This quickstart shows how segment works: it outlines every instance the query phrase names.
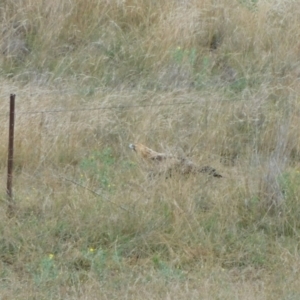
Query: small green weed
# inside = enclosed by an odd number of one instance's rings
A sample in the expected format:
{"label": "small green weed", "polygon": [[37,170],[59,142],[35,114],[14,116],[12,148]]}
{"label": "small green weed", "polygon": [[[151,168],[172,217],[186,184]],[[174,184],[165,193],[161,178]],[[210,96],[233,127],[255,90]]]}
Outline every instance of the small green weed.
{"label": "small green weed", "polygon": [[188,63],[191,67],[195,66],[196,61],[197,57],[197,52],[195,48],[187,49],[182,49],[181,47],[177,47],[176,49],[172,51],[172,57],[175,62],[179,65],[186,63]]}
{"label": "small green weed", "polygon": [[86,251],[86,249],[82,251],[80,255],[74,259],[73,264],[73,265],[77,271],[88,271],[92,270],[96,272],[98,275],[102,275],[106,265],[107,257],[107,253],[100,248],[98,249],[91,247],[89,247]]}
{"label": "small green weed", "polygon": [[247,79],[242,77],[242,78],[237,79],[237,80],[232,83],[231,83],[229,87],[231,91],[237,93],[241,92],[247,87],[248,83]]}
{"label": "small green weed", "polygon": [[255,9],[258,2],[258,0],[239,0],[240,3],[244,6],[251,10]]}
{"label": "small green weed", "polygon": [[209,81],[209,77],[211,73],[211,69],[212,63],[211,59],[207,56],[204,56],[202,59],[200,64],[195,73],[195,84],[197,88],[202,88],[206,87]]}
{"label": "small green weed", "polygon": [[115,163],[115,159],[112,154],[111,148],[107,148],[102,151],[95,151],[91,153],[88,157],[83,159],[80,164],[80,169],[86,173],[87,177],[91,178],[95,181],[101,184],[102,187],[110,189],[114,186],[112,185],[114,170],[113,166]]}
{"label": "small green weed", "polygon": [[91,252],[91,247],[89,250],[89,257],[91,258],[92,262],[92,267],[95,272],[99,275],[101,275],[102,274],[107,262],[107,252],[103,250],[100,247],[98,250],[94,250],[94,252]]}
{"label": "small green weed", "polygon": [[37,270],[33,271],[34,279],[35,283],[39,286],[48,282],[52,281],[56,279],[58,275],[58,270],[55,264],[55,258],[54,254],[50,253],[41,260]]}
{"label": "small green weed", "polygon": [[183,278],[183,274],[181,270],[179,268],[175,268],[170,266],[166,263],[162,261],[159,257],[160,256],[155,255],[152,259],[152,261],[156,269],[158,269],[163,277],[167,280],[174,279],[181,279]]}
{"label": "small green weed", "polygon": [[300,181],[300,172],[298,171],[294,172],[285,172],[279,179],[280,184],[282,188],[284,194],[287,199],[293,199],[297,196],[299,191],[298,192]]}

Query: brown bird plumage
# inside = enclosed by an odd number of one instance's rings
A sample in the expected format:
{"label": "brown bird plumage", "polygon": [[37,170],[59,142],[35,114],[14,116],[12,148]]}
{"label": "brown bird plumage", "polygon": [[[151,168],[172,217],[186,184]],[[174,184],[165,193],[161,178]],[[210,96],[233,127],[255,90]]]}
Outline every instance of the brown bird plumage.
{"label": "brown bird plumage", "polygon": [[135,143],[128,146],[134,151],[142,158],[146,160],[153,161],[161,162],[166,161],[165,167],[165,171],[166,169],[169,174],[173,169],[178,170],[181,174],[200,173],[206,173],[215,177],[221,178],[223,175],[218,174],[215,169],[209,166],[199,167],[197,166],[191,161],[189,159],[176,157],[176,156],[164,153],[160,153],[153,150],[140,143]]}
{"label": "brown bird plumage", "polygon": [[153,150],[140,143],[135,143],[137,144],[130,144],[129,147],[133,150],[140,156],[145,159],[151,160],[162,161],[172,157],[173,156],[168,155],[164,153],[160,153]]}

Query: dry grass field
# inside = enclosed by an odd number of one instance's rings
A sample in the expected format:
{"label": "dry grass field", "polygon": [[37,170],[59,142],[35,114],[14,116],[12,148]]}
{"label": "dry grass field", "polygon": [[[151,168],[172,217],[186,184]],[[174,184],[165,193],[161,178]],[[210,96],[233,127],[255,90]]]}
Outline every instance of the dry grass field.
{"label": "dry grass field", "polygon": [[[0,299],[269,299],[300,300],[300,30],[300,7],[298,1],[282,0],[165,0],[124,0],[24,1],[2,0],[0,4],[0,110],[0,171],[2,175],[0,185]],[[199,165],[211,165],[224,177],[216,178],[203,173],[186,175],[174,173],[169,179],[163,174],[152,176],[158,164],[142,161],[127,145],[140,142],[156,150],[187,158]],[[15,152],[13,191],[15,204],[13,216],[7,216],[6,182],[9,96],[12,92],[16,94]]]}

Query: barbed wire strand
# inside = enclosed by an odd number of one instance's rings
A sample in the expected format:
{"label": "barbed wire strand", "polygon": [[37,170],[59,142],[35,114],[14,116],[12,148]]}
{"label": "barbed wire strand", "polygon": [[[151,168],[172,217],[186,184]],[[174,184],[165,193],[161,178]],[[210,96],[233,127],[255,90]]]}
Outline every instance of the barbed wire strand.
{"label": "barbed wire strand", "polygon": [[[45,110],[37,111],[18,111],[16,110],[15,114],[29,114],[50,113],[58,113],[71,112],[90,111],[109,110],[116,109],[137,108],[153,107],[166,106],[179,106],[183,105],[196,104],[200,102],[192,101],[191,102],[187,102],[167,103],[154,104],[134,105],[124,105],[110,106],[96,107],[90,108],[60,109]],[[0,116],[8,115],[9,112],[4,113],[0,114]]]}
{"label": "barbed wire strand", "polygon": [[119,205],[106,197],[105,196],[105,195],[99,193],[94,190],[93,190],[82,184],[72,179],[64,177],[65,176],[58,175],[59,178],[72,183],[75,185],[79,186],[96,195],[102,197],[105,201],[110,203],[120,208],[121,209],[126,211],[130,213],[134,213],[132,211],[128,209],[121,205]]}

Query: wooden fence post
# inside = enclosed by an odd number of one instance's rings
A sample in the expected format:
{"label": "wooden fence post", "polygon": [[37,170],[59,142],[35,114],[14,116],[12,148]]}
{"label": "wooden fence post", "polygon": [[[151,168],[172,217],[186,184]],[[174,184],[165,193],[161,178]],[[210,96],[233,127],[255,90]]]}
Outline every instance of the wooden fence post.
{"label": "wooden fence post", "polygon": [[10,97],[10,105],[9,126],[9,135],[8,152],[7,183],[7,194],[8,206],[7,213],[9,217],[13,216],[15,212],[15,208],[12,190],[13,174],[13,166],[14,144],[14,134],[15,112],[15,94],[11,94]]}

